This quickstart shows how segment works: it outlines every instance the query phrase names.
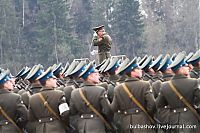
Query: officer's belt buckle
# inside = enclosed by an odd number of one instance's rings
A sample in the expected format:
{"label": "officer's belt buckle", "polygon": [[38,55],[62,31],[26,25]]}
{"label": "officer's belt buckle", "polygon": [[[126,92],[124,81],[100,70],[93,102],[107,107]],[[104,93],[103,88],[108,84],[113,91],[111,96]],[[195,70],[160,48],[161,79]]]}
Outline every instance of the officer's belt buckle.
{"label": "officer's belt buckle", "polygon": [[39,117],[38,122],[41,123],[51,122],[55,120],[55,118],[51,117],[47,117],[45,118],[40,118]]}
{"label": "officer's belt buckle", "polygon": [[172,109],[172,112],[175,113],[185,112],[188,111],[188,108],[184,107],[185,108],[180,108]]}
{"label": "officer's belt buckle", "polygon": [[97,116],[94,114],[83,114],[79,116],[82,118],[80,119],[91,119]]}
{"label": "officer's belt buckle", "polygon": [[123,114],[126,115],[136,114],[141,112],[141,109],[137,108],[133,108],[131,109],[130,109],[123,111]]}

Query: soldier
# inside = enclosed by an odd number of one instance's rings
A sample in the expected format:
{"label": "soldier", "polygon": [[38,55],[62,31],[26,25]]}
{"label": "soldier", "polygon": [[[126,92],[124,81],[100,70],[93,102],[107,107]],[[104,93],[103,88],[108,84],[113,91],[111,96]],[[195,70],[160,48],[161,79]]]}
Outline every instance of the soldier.
{"label": "soldier", "polygon": [[152,83],[153,93],[154,93],[154,97],[157,98],[158,94],[159,94],[162,82],[170,80],[172,77],[174,75],[172,70],[170,70],[172,69],[167,67],[172,63],[172,60],[168,54],[167,54],[164,58],[159,67],[157,70],[158,71],[162,72],[163,78],[162,76],[162,81],[160,80],[158,80]]}
{"label": "soldier", "polygon": [[[153,130],[151,129],[142,129],[135,127],[139,124],[140,125],[144,125],[151,124],[152,116],[155,110],[155,100],[153,96],[151,87],[149,83],[149,82],[141,80],[142,75],[142,71],[139,67],[136,61],[136,57],[130,62],[124,61],[117,72],[117,74],[122,72],[123,71],[128,77],[125,81],[125,82],[115,87],[114,92],[114,98],[112,103],[111,106],[114,112],[116,112],[120,110],[123,115],[121,119],[121,125],[123,132],[123,133],[142,132],[142,133],[153,132]],[[134,97],[137,99],[137,103],[133,102],[131,98],[129,97]],[[138,104],[142,105],[141,106],[139,108]],[[142,106],[143,108],[144,109],[140,108]]]}
{"label": "soldier", "polygon": [[200,78],[200,50],[198,50],[188,61],[188,63],[193,65],[194,66],[193,70],[191,70],[190,74],[191,78]]}
{"label": "soldier", "polygon": [[[165,106],[169,106],[170,110],[169,121],[168,123],[171,127],[168,131],[174,133],[184,132],[187,133],[195,133],[199,132],[199,124],[198,120],[197,113],[194,108],[197,102],[198,104],[200,100],[200,91],[199,87],[198,80],[190,78],[189,77],[189,68],[184,59],[185,58],[185,54],[186,53],[182,52],[177,55],[175,59],[169,67],[173,70],[175,74],[173,78],[169,81],[162,84],[161,90],[157,99],[156,102],[158,108],[162,108]],[[173,127],[175,125],[184,125],[196,125],[196,128],[177,127]]]}
{"label": "soldier", "polygon": [[112,40],[110,36],[105,32],[104,25],[100,25],[102,26],[94,27],[93,29],[95,32],[93,36],[92,42],[93,44],[93,46],[98,46],[98,50],[99,62],[100,63],[103,61],[105,61],[103,60],[111,57],[110,49],[111,51]]}
{"label": "soldier", "polygon": [[13,83],[10,76],[9,75],[9,71],[5,71],[0,74],[0,133],[22,133],[22,129],[25,125],[27,121],[27,113],[28,113],[27,109],[23,103],[22,99],[21,101],[21,96],[12,92],[13,88]]}
{"label": "soldier", "polygon": [[69,109],[67,102],[66,104],[66,99],[63,92],[58,90],[54,90],[55,87],[57,87],[56,81],[56,77],[53,75],[52,68],[50,67],[38,77],[37,80],[39,80],[43,87],[40,92],[35,94],[30,97],[29,116],[29,120],[32,121],[37,121],[36,133],[65,133],[66,127],[68,123]]}
{"label": "soldier", "polygon": [[[104,114],[104,116],[108,116],[107,117],[111,115],[111,111],[107,97],[106,91],[103,87],[97,86],[95,85],[99,83],[99,73],[95,70],[93,66],[93,62],[91,62],[80,75],[80,77],[84,79],[84,86],[78,89],[72,91],[70,103],[70,111],[72,115],[78,114],[80,116],[80,120],[78,122],[78,127],[79,133],[105,133],[105,121],[102,120],[102,116],[101,118],[97,113]],[[90,102],[88,104],[84,103],[87,101],[83,100],[83,96],[84,94],[85,98]],[[93,112],[94,110],[90,109],[91,105],[94,107],[97,112]],[[81,95],[81,91],[83,94],[83,95]]]}

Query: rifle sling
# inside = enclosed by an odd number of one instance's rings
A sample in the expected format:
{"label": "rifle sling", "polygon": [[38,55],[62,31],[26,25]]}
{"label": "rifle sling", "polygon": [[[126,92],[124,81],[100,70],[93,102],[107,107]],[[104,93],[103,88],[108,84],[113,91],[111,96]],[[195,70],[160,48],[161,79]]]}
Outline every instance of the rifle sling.
{"label": "rifle sling", "polygon": [[45,99],[43,95],[40,93],[38,93],[40,98],[44,105],[48,110],[52,115],[53,113],[53,116],[57,118],[59,121],[60,119],[60,118],[58,114],[53,110]]}
{"label": "rifle sling", "polygon": [[135,104],[144,112],[151,122],[152,123],[154,124],[155,123],[154,119],[150,116],[146,110],[141,104],[133,95],[129,90],[125,83],[122,83],[123,90],[125,91],[134,104]]}
{"label": "rifle sling", "polygon": [[13,118],[10,118],[0,105],[0,114],[1,112],[3,116],[16,127],[19,132],[20,133],[22,133],[22,131],[12,119]]}
{"label": "rifle sling", "polygon": [[172,81],[167,82],[169,83],[171,90],[177,95],[175,96],[179,96],[178,97],[191,111],[197,118],[199,120],[200,120],[200,116],[194,108],[194,106],[193,108],[191,104],[190,106],[190,104],[181,94],[176,88],[173,84]]}
{"label": "rifle sling", "polygon": [[107,122],[101,114],[91,105],[89,101],[88,101],[83,93],[82,89],[80,88],[79,87],[79,92],[81,97],[88,107],[100,118],[109,129],[112,129],[111,125]]}

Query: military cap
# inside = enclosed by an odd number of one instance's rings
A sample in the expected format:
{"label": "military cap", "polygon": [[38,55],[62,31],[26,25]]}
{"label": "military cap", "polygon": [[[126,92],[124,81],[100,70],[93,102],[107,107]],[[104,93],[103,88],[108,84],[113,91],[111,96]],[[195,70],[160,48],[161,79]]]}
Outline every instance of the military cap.
{"label": "military cap", "polygon": [[141,67],[141,69],[145,70],[150,67],[150,66],[152,63],[152,56],[150,56],[152,55],[148,56],[146,60],[142,63],[140,67]]}
{"label": "military cap", "polygon": [[174,61],[172,63],[168,68],[170,68],[174,71],[175,71],[181,67],[187,65],[187,63],[185,61],[185,53],[184,52],[180,52],[176,57]]}
{"label": "military cap", "polygon": [[120,63],[121,59],[116,58],[118,57],[115,57],[111,58],[111,59],[108,65],[105,69],[104,72],[110,71],[115,72],[115,71],[120,65]]}
{"label": "military cap", "polygon": [[130,59],[129,61],[129,58],[126,58],[121,64],[117,71],[116,72],[117,75],[123,75],[124,73],[124,71],[126,67],[129,63]]}
{"label": "military cap", "polygon": [[53,74],[52,67],[49,67],[46,71],[41,74],[36,80],[43,81],[45,81],[50,78],[56,78]]}
{"label": "military cap", "polygon": [[107,58],[104,64],[99,68],[99,72],[102,73],[103,73],[106,68],[110,62],[111,58]]}
{"label": "military cap", "polygon": [[192,52],[190,52],[185,58],[186,63],[188,63],[188,60],[192,57],[194,53]]}
{"label": "military cap", "polygon": [[79,63],[78,61],[73,61],[69,66],[65,73],[65,77],[70,76],[70,74],[75,68]]}
{"label": "military cap", "polygon": [[65,65],[66,66],[62,69],[61,74],[62,75],[66,72],[69,66],[69,65],[68,61]]}
{"label": "military cap", "polygon": [[101,63],[95,66],[95,69],[99,70],[100,67],[105,63],[107,59],[104,59]]}
{"label": "military cap", "polygon": [[97,32],[103,28],[104,28],[104,25],[101,25],[99,26],[91,28],[96,32]]}
{"label": "military cap", "polygon": [[80,73],[84,71],[85,68],[87,63],[85,62],[87,61],[83,60],[79,62],[79,63],[71,73],[68,74],[70,75],[77,76],[78,77]]}
{"label": "military cap", "polygon": [[158,69],[156,70],[161,71],[165,71],[172,62],[172,61],[169,54],[167,54],[162,61]]}
{"label": "military cap", "polygon": [[27,69],[27,65],[26,67],[24,67],[17,73],[16,77],[18,77]]}
{"label": "military cap", "polygon": [[175,53],[171,56],[171,59],[173,62],[176,57],[178,55]]}
{"label": "military cap", "polygon": [[91,62],[87,65],[85,69],[79,76],[80,77],[84,79],[85,79],[91,74],[95,72],[98,72],[97,68],[96,70],[95,67],[93,65],[94,61]]}
{"label": "military cap", "polygon": [[138,61],[138,64],[141,66],[148,57],[146,54],[143,58]]}
{"label": "military cap", "polygon": [[0,75],[0,84],[3,84],[8,81],[11,80],[10,73],[10,71],[8,70],[3,71]]}
{"label": "military cap", "polygon": [[152,63],[150,66],[150,68],[151,68],[156,71],[159,67],[162,60],[163,56],[161,53]]}
{"label": "military cap", "polygon": [[200,61],[200,48],[188,61],[188,62],[193,64]]}
{"label": "military cap", "polygon": [[62,67],[62,63],[57,64],[59,65],[55,65],[54,69],[53,67],[52,70],[54,75],[58,75],[62,70],[63,68]]}
{"label": "military cap", "polygon": [[26,67],[25,66],[25,70],[21,73],[22,74],[18,76],[21,77],[23,79],[28,75],[31,69],[32,68]]}
{"label": "military cap", "polygon": [[36,65],[31,69],[29,73],[25,78],[25,79],[30,80],[34,81],[32,80],[34,80],[42,74],[43,70],[42,71],[43,67],[41,64],[37,64],[39,65]]}

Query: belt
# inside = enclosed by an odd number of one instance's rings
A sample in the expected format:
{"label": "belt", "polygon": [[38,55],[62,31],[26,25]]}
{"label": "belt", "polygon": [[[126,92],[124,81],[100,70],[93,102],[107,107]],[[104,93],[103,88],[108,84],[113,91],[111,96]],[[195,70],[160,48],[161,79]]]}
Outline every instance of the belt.
{"label": "belt", "polygon": [[0,122],[0,126],[2,126],[10,124],[11,123],[7,120],[1,120]]}
{"label": "belt", "polygon": [[97,114],[84,114],[80,115],[80,118],[83,119],[91,119],[99,116],[95,115]]}
{"label": "belt", "polygon": [[51,117],[46,117],[44,118],[40,118],[39,117],[38,122],[41,123],[51,122],[58,119]]}
{"label": "belt", "polygon": [[185,112],[189,110],[187,107],[183,107],[185,108],[179,108],[171,109],[172,112],[175,113]]}
{"label": "belt", "polygon": [[126,115],[137,114],[141,112],[142,110],[138,108],[131,108],[133,109],[128,109],[123,111],[123,114]]}

